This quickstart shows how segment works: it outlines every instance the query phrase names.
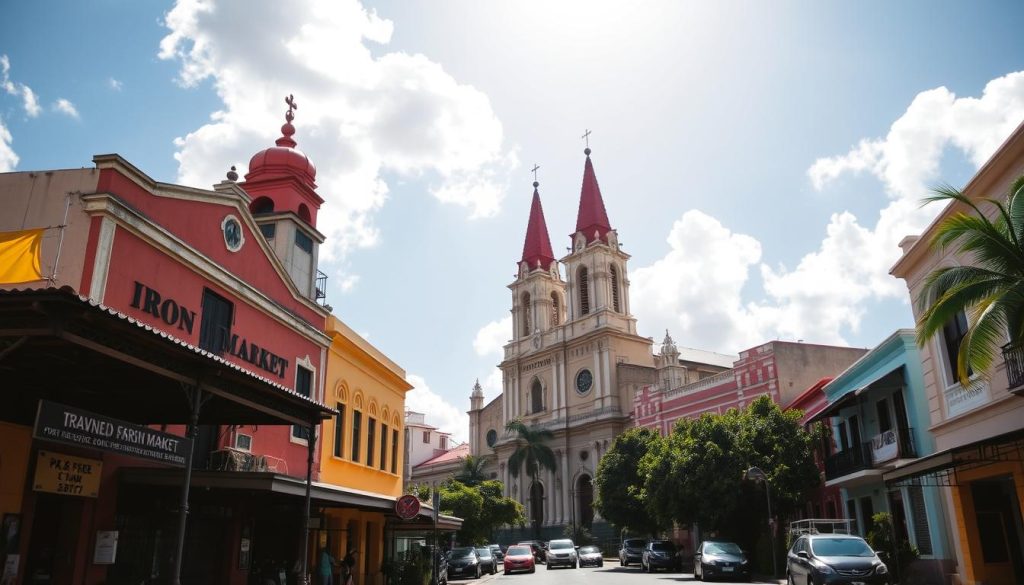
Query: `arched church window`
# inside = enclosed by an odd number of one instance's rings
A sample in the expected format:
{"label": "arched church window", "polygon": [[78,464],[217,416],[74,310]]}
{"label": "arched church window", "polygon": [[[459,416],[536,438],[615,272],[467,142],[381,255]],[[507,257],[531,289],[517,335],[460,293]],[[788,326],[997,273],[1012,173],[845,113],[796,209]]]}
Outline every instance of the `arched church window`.
{"label": "arched church window", "polygon": [[274,201],[267,197],[259,197],[250,204],[250,210],[253,215],[267,214],[274,212]]}
{"label": "arched church window", "polygon": [[621,312],[620,305],[619,278],[618,269],[613,263],[610,267],[612,301],[612,307],[615,312]]}
{"label": "arched church window", "polygon": [[578,274],[577,285],[579,289],[580,313],[582,315],[589,314],[590,310],[589,293],[589,281],[587,267],[583,266],[579,269]]}
{"label": "arched church window", "polygon": [[521,336],[526,336],[530,334],[532,330],[531,325],[530,327],[531,322],[530,297],[529,293],[523,293],[521,302],[522,306],[521,316],[522,314],[521,332]]}
{"label": "arched church window", "polygon": [[299,205],[298,210],[298,215],[300,219],[304,222],[308,224],[312,224],[310,211],[308,207],[304,203]]}
{"label": "arched church window", "polygon": [[540,381],[535,379],[531,387],[531,413],[536,413],[544,410],[543,399],[543,389]]}
{"label": "arched church window", "polygon": [[559,297],[557,292],[551,292],[552,309],[551,322],[553,327],[559,325],[561,320],[561,310]]}

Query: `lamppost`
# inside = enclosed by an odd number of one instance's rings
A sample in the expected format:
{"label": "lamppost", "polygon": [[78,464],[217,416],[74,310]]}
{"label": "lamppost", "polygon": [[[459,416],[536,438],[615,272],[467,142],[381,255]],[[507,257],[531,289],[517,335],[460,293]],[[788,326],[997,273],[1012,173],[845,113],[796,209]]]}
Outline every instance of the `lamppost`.
{"label": "lamppost", "polygon": [[758,467],[754,466],[746,470],[743,475],[743,479],[764,483],[766,489],[766,493],[768,509],[768,515],[769,537],[771,549],[773,577],[778,574],[777,567],[777,560],[775,548],[775,541],[773,531],[773,518],[771,508],[770,487],[767,474]]}

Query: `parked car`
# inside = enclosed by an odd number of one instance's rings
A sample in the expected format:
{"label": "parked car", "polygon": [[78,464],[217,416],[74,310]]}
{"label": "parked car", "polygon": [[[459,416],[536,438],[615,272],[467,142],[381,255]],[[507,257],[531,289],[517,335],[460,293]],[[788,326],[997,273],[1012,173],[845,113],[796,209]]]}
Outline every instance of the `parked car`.
{"label": "parked car", "polygon": [[599,567],[603,567],[603,555],[600,549],[597,546],[589,545],[587,546],[583,546],[578,549],[579,563],[580,567],[590,566]]}
{"label": "parked car", "polygon": [[891,582],[891,576],[887,567],[865,541],[858,536],[837,534],[815,534],[799,536],[793,544],[787,556],[787,577],[790,585],[819,585],[856,582],[868,585],[883,585]]}
{"label": "parked car", "polygon": [[546,563],[549,570],[557,566],[563,566],[575,569],[578,567],[578,554],[574,542],[570,539],[556,539],[549,541],[546,553]]}
{"label": "parked car", "polygon": [[630,563],[640,563],[643,555],[643,550],[646,544],[646,539],[640,538],[628,538],[623,540],[618,554],[620,563],[620,566],[629,566]]}
{"label": "parked car", "polygon": [[542,564],[545,562],[545,554],[547,547],[547,545],[541,541],[534,540],[532,541],[522,541],[518,543],[520,545],[529,546],[533,552],[535,563]]}
{"label": "parked car", "polygon": [[535,557],[530,545],[511,545],[506,549],[503,564],[503,572],[506,576],[514,571],[527,571],[531,573],[535,572]]}
{"label": "parked car", "polygon": [[463,577],[480,578],[482,571],[479,555],[474,547],[458,547],[452,549],[448,556],[448,569],[447,573],[448,579]]}
{"label": "parked car", "polygon": [[493,555],[491,549],[485,546],[486,547],[478,547],[476,550],[480,561],[481,571],[486,572],[492,575],[496,573],[496,569],[497,561]]}
{"label": "parked car", "polygon": [[644,547],[641,559],[641,569],[646,572],[650,572],[661,568],[671,571],[681,571],[681,561],[677,553],[677,549],[674,543],[669,540],[651,540]]}
{"label": "parked car", "polygon": [[501,545],[497,544],[491,544],[487,546],[491,549],[492,554],[495,558],[498,563],[502,562],[504,558],[504,553]]}
{"label": "parked car", "polygon": [[700,544],[694,556],[694,569],[695,579],[706,580],[716,577],[725,577],[749,580],[751,576],[751,569],[750,564],[744,553],[736,543],[723,541],[705,541]]}

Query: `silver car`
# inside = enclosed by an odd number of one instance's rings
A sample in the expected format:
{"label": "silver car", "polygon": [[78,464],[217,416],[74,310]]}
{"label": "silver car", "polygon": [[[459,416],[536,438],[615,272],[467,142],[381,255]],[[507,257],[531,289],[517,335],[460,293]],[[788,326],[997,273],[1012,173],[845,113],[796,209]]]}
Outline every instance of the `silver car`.
{"label": "silver car", "polygon": [[562,566],[569,567],[574,569],[578,567],[578,555],[573,541],[569,539],[558,539],[549,541],[546,553],[546,565],[549,570],[556,566]]}

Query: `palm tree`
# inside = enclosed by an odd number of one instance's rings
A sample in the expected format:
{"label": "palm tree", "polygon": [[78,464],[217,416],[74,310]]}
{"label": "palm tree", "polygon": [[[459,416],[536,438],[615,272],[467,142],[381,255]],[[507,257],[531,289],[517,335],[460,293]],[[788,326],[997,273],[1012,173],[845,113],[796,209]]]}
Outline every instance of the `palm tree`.
{"label": "palm tree", "polygon": [[[1008,332],[1011,347],[1024,342],[1024,175],[1014,181],[1004,203],[988,197],[973,201],[960,191],[949,186],[938,187],[925,201],[955,201],[969,207],[974,213],[957,212],[944,219],[937,227],[930,245],[941,250],[953,246],[970,261],[968,265],[941,268],[929,273],[917,301],[922,310],[917,327],[917,342],[922,346],[962,312],[967,316],[967,329],[960,341],[957,356],[957,377],[961,384],[967,384],[972,372],[986,373],[998,354],[1000,346]],[[994,211],[991,221],[982,211],[981,204]]]}
{"label": "palm tree", "polygon": [[472,487],[478,485],[487,479],[484,469],[488,461],[484,457],[469,455],[460,458],[461,466],[458,472],[454,475],[454,479],[468,486]]}
{"label": "palm tree", "polygon": [[516,447],[508,461],[509,470],[513,478],[518,478],[520,471],[525,467],[526,475],[532,479],[532,484],[530,490],[531,514],[535,536],[539,536],[541,486],[538,479],[541,468],[556,471],[556,460],[553,450],[546,444],[555,437],[552,431],[527,425],[519,419],[513,419],[506,424],[506,432],[514,436]]}

